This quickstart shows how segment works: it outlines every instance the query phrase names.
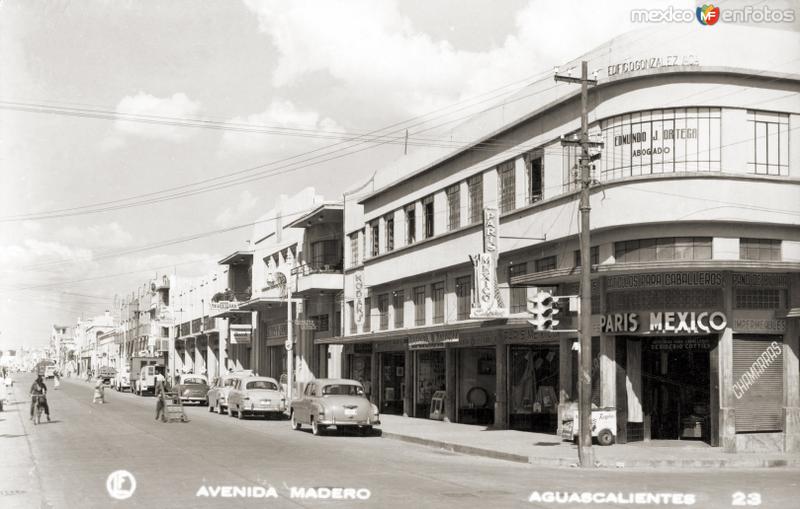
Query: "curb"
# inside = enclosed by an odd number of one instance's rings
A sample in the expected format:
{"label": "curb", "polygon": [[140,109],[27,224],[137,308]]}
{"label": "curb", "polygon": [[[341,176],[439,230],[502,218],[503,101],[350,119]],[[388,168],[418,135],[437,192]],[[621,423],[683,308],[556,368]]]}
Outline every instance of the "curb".
{"label": "curb", "polygon": [[[657,468],[673,469],[677,468],[692,469],[717,468],[740,469],[755,469],[793,467],[800,467],[800,457],[795,457],[783,459],[770,459],[748,458],[739,458],[712,460],[657,460],[599,461],[595,464],[599,468],[611,469],[632,468]],[[577,466],[577,459],[534,457],[451,443],[445,441],[429,439],[381,430],[381,437],[462,454],[527,464],[536,466],[554,468],[565,468]]]}

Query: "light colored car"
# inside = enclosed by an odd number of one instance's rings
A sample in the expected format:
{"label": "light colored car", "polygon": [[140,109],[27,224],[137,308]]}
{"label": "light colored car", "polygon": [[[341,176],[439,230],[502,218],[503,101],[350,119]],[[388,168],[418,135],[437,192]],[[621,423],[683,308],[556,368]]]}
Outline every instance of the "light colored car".
{"label": "light colored car", "polygon": [[236,379],[248,376],[255,376],[251,370],[245,370],[229,373],[215,378],[207,395],[209,411],[221,414],[227,410],[227,400],[230,390]]}
{"label": "light colored car", "polygon": [[131,390],[131,388],[129,376],[129,372],[127,370],[118,372],[112,381],[112,385],[114,389],[121,392],[127,390]]}
{"label": "light colored car", "polygon": [[299,398],[291,402],[291,424],[293,429],[299,430],[303,424],[311,425],[313,435],[319,435],[329,426],[335,426],[339,429],[348,428],[356,428],[364,434],[369,434],[375,426],[380,424],[378,408],[367,399],[364,389],[361,383],[355,380],[343,379],[317,379],[309,382]]}
{"label": "light colored car", "polygon": [[202,405],[207,404],[207,395],[209,388],[206,376],[197,374],[180,374],[176,379],[176,383],[172,390],[178,394],[183,403],[193,402]]}
{"label": "light colored car", "polygon": [[246,415],[281,416],[286,410],[286,396],[280,389],[278,382],[274,379],[268,377],[250,376],[235,379],[228,395],[228,414],[232,416],[236,415],[240,420]]}

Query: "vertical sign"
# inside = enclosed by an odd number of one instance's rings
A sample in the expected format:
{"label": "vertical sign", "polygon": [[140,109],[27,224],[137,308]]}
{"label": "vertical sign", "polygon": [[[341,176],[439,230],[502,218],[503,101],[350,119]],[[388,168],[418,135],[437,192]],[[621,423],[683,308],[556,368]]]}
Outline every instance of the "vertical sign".
{"label": "vertical sign", "polygon": [[362,328],[364,323],[364,307],[365,303],[364,294],[363,275],[363,271],[359,271],[354,274],[355,282],[355,292],[356,296],[355,305],[355,321],[358,328]]}
{"label": "vertical sign", "polygon": [[470,257],[474,267],[473,282],[473,291],[470,318],[499,318],[508,316],[508,309],[500,306],[497,285],[497,270],[499,235],[499,213],[496,207],[485,207],[484,215],[483,252]]}

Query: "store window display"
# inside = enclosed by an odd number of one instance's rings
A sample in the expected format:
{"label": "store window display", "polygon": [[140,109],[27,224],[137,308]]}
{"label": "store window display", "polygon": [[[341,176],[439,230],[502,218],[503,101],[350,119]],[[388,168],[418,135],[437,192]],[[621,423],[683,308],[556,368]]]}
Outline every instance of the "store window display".
{"label": "store window display", "polygon": [[514,429],[554,432],[557,426],[559,354],[557,345],[532,347],[515,347],[511,349],[510,356],[511,371],[509,408],[510,412],[510,427]]}
{"label": "store window display", "polygon": [[416,392],[415,397],[416,417],[429,417],[431,400],[436,391],[444,391],[446,387],[445,366],[445,350],[432,350],[432,351],[417,352],[416,371]]}
{"label": "store window display", "polygon": [[350,364],[350,373],[349,378],[358,381],[363,385],[367,398],[370,398],[372,392],[371,375],[371,356],[367,355],[359,355],[357,354],[352,356]]}
{"label": "store window display", "polygon": [[472,348],[459,350],[458,385],[459,389],[458,404],[458,422],[469,424],[475,424],[488,425],[494,423],[494,408],[496,389],[496,360],[494,348]]}

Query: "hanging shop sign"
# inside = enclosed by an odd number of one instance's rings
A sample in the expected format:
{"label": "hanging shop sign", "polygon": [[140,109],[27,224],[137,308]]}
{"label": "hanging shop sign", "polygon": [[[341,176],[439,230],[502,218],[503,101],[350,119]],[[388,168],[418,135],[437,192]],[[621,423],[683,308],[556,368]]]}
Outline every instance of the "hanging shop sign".
{"label": "hanging shop sign", "polygon": [[239,303],[236,301],[229,301],[226,300],[222,301],[210,302],[210,314],[216,314],[221,313],[232,309],[236,309]]}
{"label": "hanging shop sign", "polygon": [[283,337],[287,336],[287,322],[281,322],[279,323],[274,323],[267,326],[267,338]]}
{"label": "hanging shop sign", "polygon": [[498,255],[499,235],[499,210],[495,207],[484,207],[484,227],[483,234],[484,244],[483,249],[485,253],[491,254],[496,257]]}
{"label": "hanging shop sign", "polygon": [[700,312],[692,311],[668,311],[664,312],[636,313],[617,313],[602,315],[600,321],[600,332],[607,333],[672,334],[688,333],[693,334],[722,332],[726,327],[728,322],[724,313],[718,311],[710,312],[704,311]]}
{"label": "hanging shop sign", "polygon": [[408,345],[410,350],[429,349],[445,348],[447,344],[459,343],[459,337],[457,332],[451,331],[442,331],[413,335],[408,337]]}
{"label": "hanging shop sign", "polygon": [[230,342],[231,344],[248,345],[251,343],[251,331],[231,331]]}
{"label": "hanging shop sign", "polygon": [[610,276],[606,278],[606,290],[617,290],[639,288],[668,287],[724,287],[723,276],[721,272],[665,272],[663,273],[652,273],[625,275]]}
{"label": "hanging shop sign", "polygon": [[734,318],[733,323],[733,328],[735,332],[765,333],[766,334],[781,334],[786,332],[786,319],[778,319],[766,318],[762,319],[758,318]]}
{"label": "hanging shop sign", "polygon": [[499,213],[497,208],[487,206],[484,210],[484,229],[483,234],[484,252],[469,257],[474,267],[472,300],[471,304],[470,317],[474,319],[485,318],[502,318],[507,317],[509,313],[508,309],[501,305],[497,283],[497,268],[499,244]]}
{"label": "hanging shop sign", "polygon": [[355,321],[358,328],[362,328],[364,323],[365,315],[365,293],[363,277],[363,271],[359,271],[354,274],[355,288],[356,299],[355,300]]}

